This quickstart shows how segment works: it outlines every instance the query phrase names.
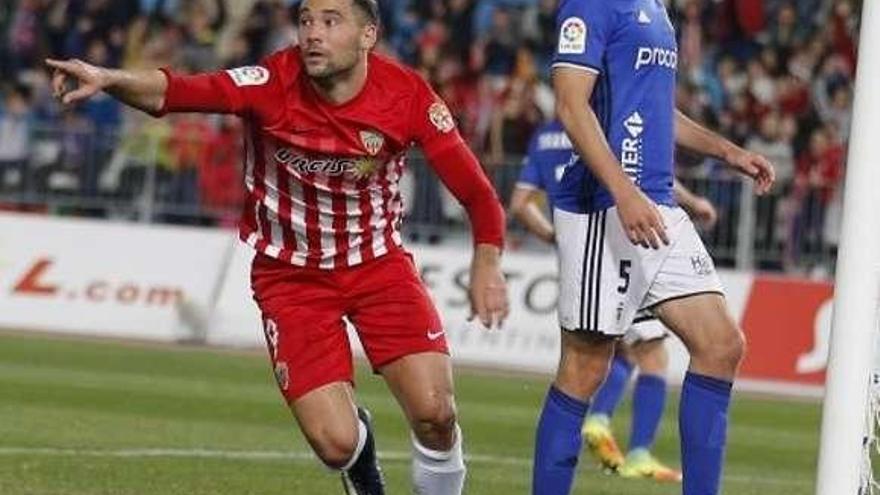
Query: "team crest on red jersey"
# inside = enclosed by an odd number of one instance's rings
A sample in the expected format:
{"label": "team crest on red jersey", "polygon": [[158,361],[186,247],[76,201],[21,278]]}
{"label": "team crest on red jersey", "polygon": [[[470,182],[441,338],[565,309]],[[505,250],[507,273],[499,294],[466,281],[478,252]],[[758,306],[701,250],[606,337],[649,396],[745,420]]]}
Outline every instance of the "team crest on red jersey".
{"label": "team crest on red jersey", "polygon": [[384,137],[380,134],[376,132],[367,130],[361,130],[360,135],[361,141],[364,147],[369,154],[374,156],[378,154],[384,144]]}
{"label": "team crest on red jersey", "polygon": [[431,122],[440,132],[447,133],[451,131],[455,128],[455,122],[447,106],[443,103],[439,101],[434,103],[429,107],[428,114]]}

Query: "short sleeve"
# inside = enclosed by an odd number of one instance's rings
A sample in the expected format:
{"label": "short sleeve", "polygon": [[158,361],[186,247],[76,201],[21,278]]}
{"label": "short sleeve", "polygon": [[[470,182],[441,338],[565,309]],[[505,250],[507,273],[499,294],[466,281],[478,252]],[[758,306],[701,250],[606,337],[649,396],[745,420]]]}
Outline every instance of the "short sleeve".
{"label": "short sleeve", "polygon": [[530,142],[528,152],[526,156],[523,160],[523,164],[517,181],[517,185],[539,189],[545,189],[545,185],[540,170],[540,160],[537,154],[537,137],[539,133],[535,133]]}
{"label": "short sleeve", "polygon": [[586,70],[596,73],[602,73],[603,62],[609,38],[614,26],[614,11],[608,4],[610,0],[562,0],[557,12],[557,28],[558,42],[553,62],[553,67],[572,67]]}

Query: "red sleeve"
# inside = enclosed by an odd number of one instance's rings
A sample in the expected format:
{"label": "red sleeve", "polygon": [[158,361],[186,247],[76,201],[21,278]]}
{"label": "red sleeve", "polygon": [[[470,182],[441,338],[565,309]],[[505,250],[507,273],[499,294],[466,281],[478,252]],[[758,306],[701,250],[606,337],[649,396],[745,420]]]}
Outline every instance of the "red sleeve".
{"label": "red sleeve", "polygon": [[472,227],[475,244],[491,244],[503,249],[505,226],[505,214],[494,188],[483,171],[477,159],[461,137],[452,116],[444,102],[438,97],[424,80],[417,76],[416,93],[411,118],[412,139],[422,148],[429,163],[441,180],[467,211]]}
{"label": "red sleeve", "polygon": [[161,69],[168,81],[163,107],[153,115],[160,116],[172,112],[188,112],[241,114],[249,110],[249,102],[254,101],[269,83],[271,78],[269,70],[262,66],[251,66],[194,75],[179,75],[166,68]]}
{"label": "red sleeve", "polygon": [[410,124],[413,140],[424,150],[426,155],[443,148],[459,144],[463,142],[458,130],[454,119],[447,106],[440,97],[436,95],[429,85],[419,76],[414,75],[416,82],[415,94],[410,119]]}
{"label": "red sleeve", "polygon": [[468,146],[459,139],[458,143],[443,147],[436,147],[431,151],[425,150],[426,156],[430,164],[442,181],[467,211],[472,227],[475,244],[491,244],[503,249],[505,226],[505,214],[494,188],[482,170],[478,161]]}

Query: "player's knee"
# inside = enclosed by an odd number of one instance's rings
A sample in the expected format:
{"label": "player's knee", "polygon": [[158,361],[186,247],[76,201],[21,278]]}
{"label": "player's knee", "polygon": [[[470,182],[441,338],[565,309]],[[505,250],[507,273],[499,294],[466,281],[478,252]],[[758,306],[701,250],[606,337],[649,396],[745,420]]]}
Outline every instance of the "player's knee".
{"label": "player's knee", "polygon": [[444,401],[440,400],[427,407],[421,409],[414,421],[423,429],[427,429],[438,432],[445,432],[453,430],[456,422],[456,412],[450,401]]}
{"label": "player's knee", "polygon": [[723,336],[713,340],[710,358],[730,370],[736,370],[743,358],[745,352],[746,344],[744,335],[739,328],[734,327],[729,331],[724,333]]}
{"label": "player's knee", "polygon": [[589,396],[604,380],[607,373],[614,347],[614,341],[607,339],[598,339],[588,336],[563,333],[563,343],[562,354],[557,374],[557,383],[563,387],[567,392],[579,397],[584,395]]}
{"label": "player's knee", "polygon": [[413,432],[425,446],[436,445],[443,445],[451,441],[456,423],[456,413],[452,397],[445,398],[437,397],[411,410]]}
{"label": "player's knee", "polygon": [[354,454],[357,447],[357,440],[355,432],[336,432],[324,431],[319,437],[310,439],[310,442],[316,454],[323,464],[332,469],[339,469],[348,464]]}
{"label": "player's knee", "polygon": [[661,340],[659,345],[647,349],[647,352],[641,353],[637,362],[640,372],[657,375],[664,375],[668,366],[668,354]]}

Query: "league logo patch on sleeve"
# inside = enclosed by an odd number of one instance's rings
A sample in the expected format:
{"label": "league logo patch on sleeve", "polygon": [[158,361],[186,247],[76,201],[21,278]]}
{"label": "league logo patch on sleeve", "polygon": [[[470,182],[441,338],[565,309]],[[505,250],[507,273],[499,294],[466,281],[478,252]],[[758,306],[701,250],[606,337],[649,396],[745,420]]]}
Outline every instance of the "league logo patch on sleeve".
{"label": "league logo patch on sleeve", "polygon": [[266,68],[259,66],[245,66],[232,69],[226,70],[227,74],[231,77],[235,85],[239,87],[248,86],[256,86],[263,85],[268,82],[270,76],[269,72]]}
{"label": "league logo patch on sleeve", "polygon": [[431,122],[440,132],[447,133],[451,131],[455,128],[455,122],[449,110],[445,104],[441,102],[434,102],[429,108],[428,115]]}
{"label": "league logo patch on sleeve", "polygon": [[569,17],[563,21],[560,30],[558,49],[558,54],[582,54],[586,52],[587,36],[587,27],[583,19],[576,17]]}

